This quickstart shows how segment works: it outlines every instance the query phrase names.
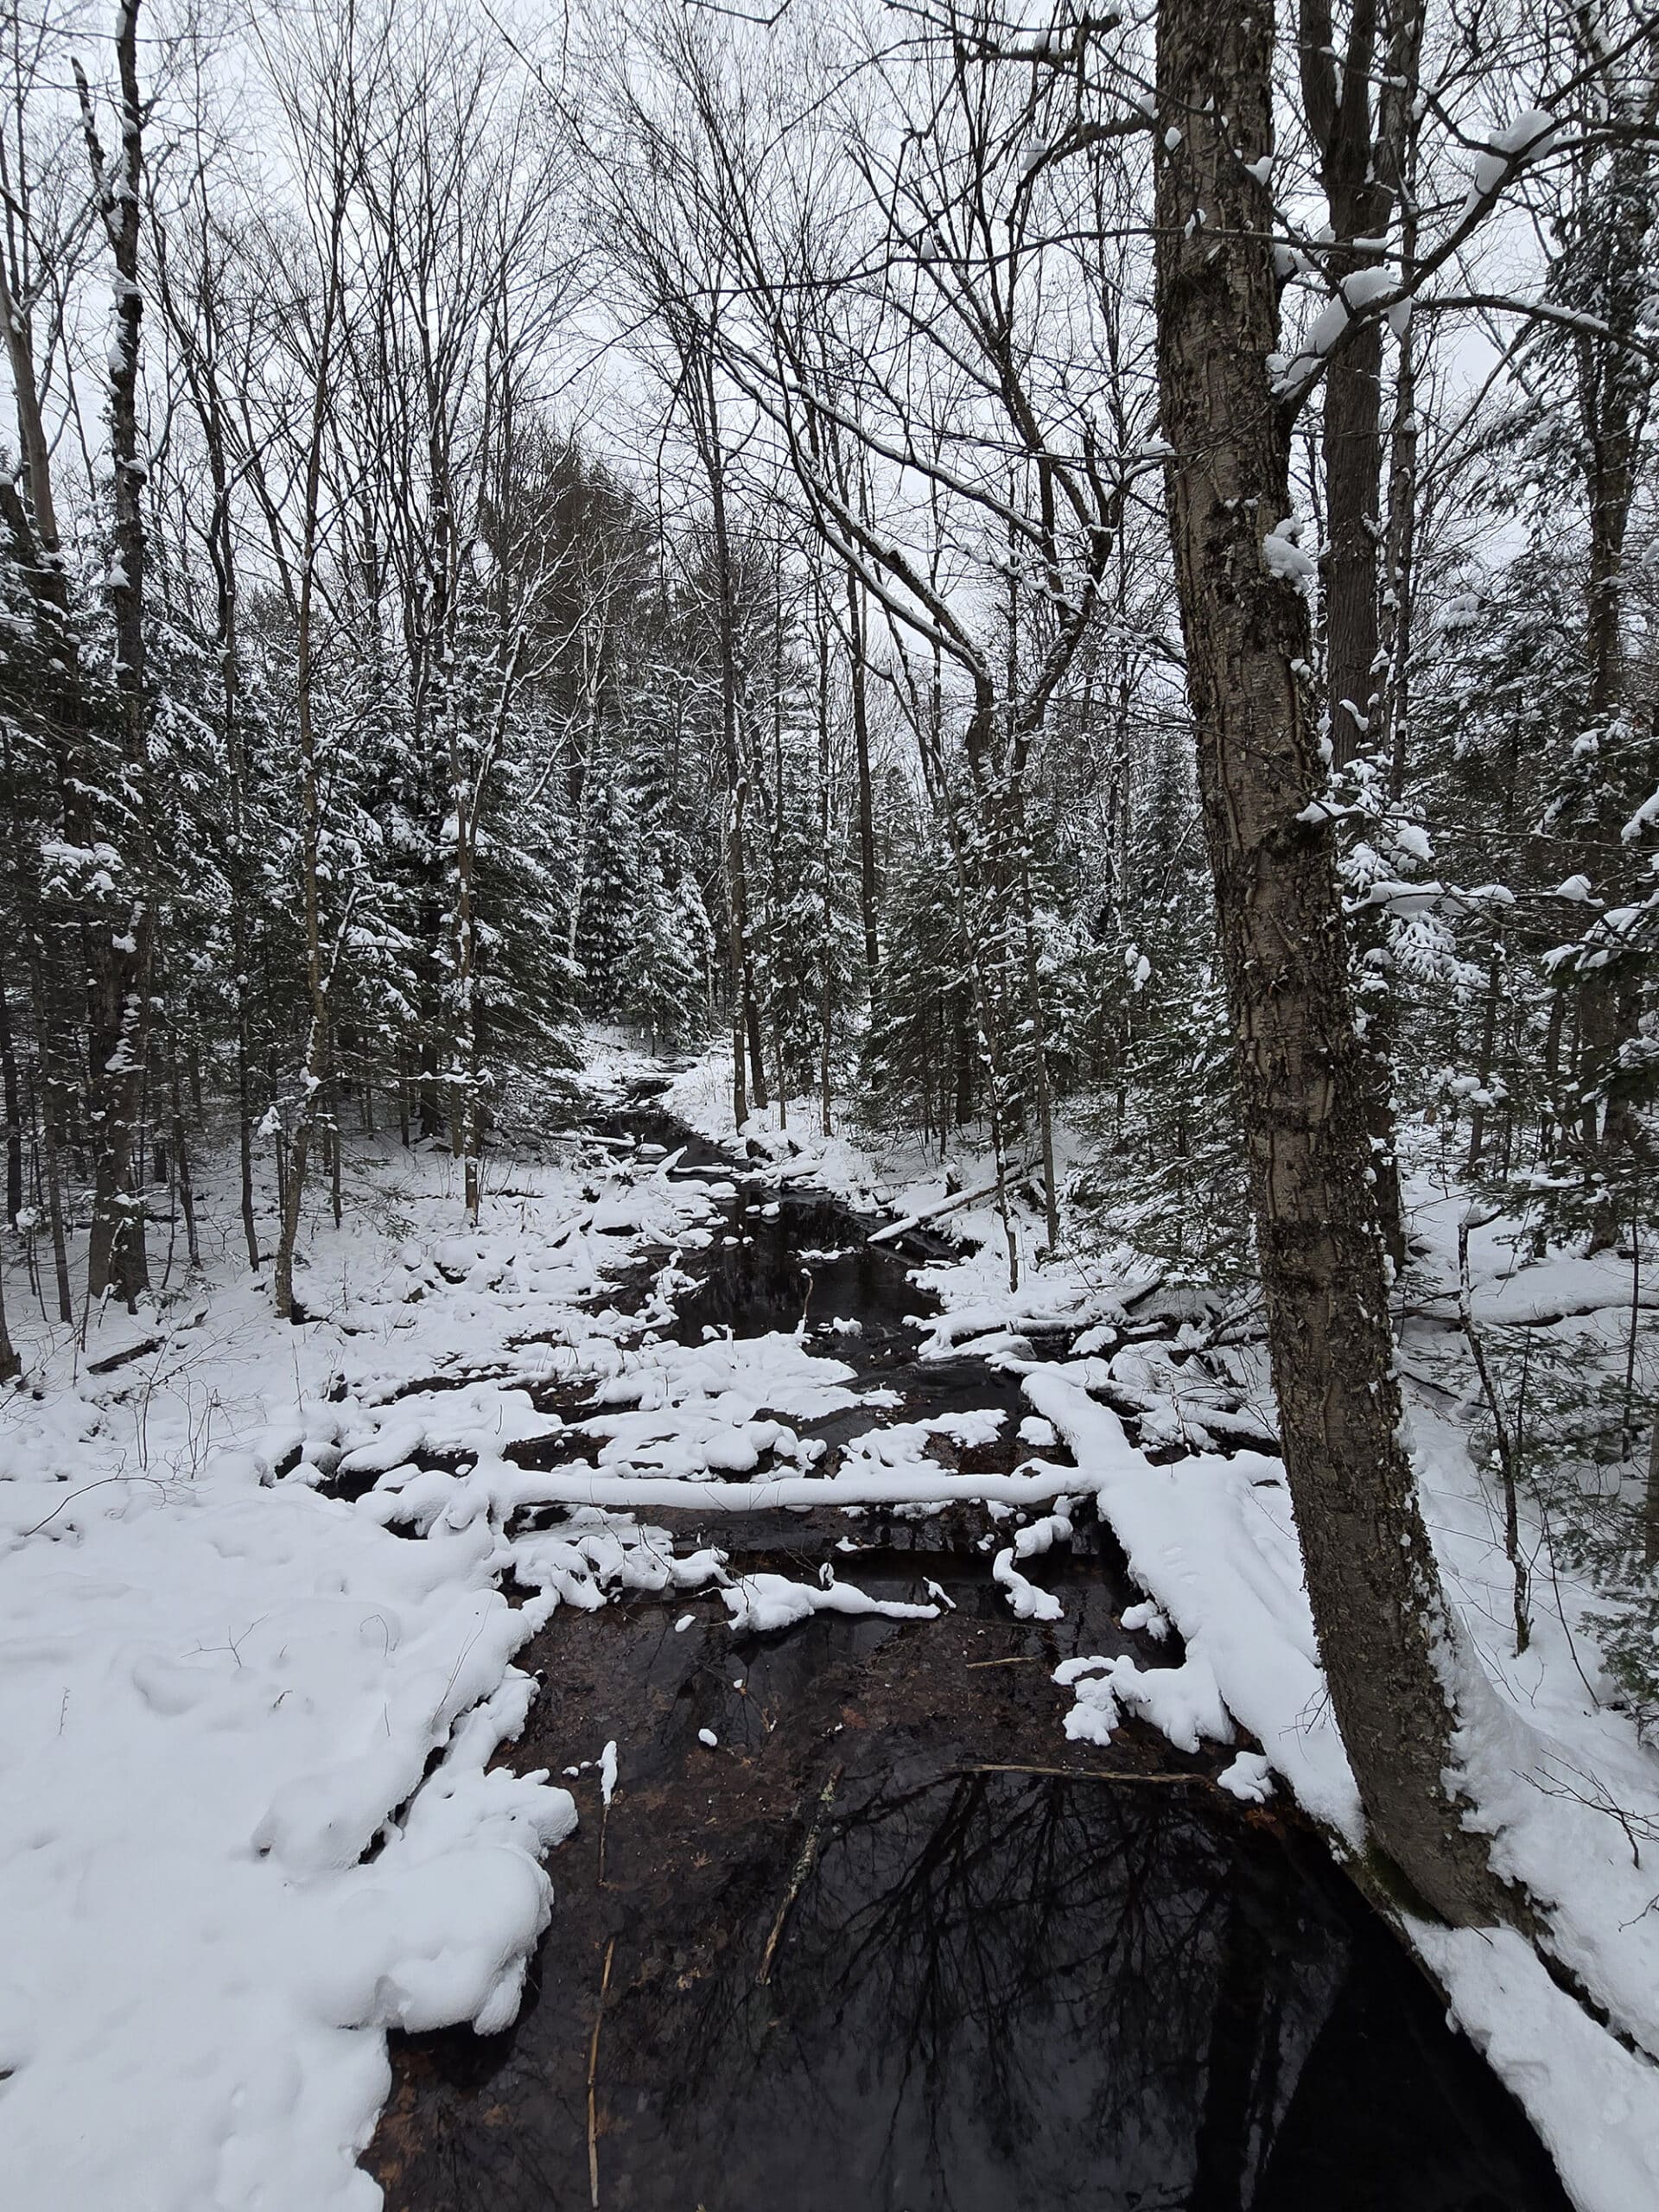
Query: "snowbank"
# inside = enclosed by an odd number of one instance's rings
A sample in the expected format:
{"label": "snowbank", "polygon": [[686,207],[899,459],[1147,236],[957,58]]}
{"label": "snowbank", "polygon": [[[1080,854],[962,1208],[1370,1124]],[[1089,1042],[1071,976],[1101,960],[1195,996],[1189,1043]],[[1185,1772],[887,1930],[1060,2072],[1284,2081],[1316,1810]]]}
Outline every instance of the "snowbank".
{"label": "snowbank", "polygon": [[[354,2164],[388,2088],[384,2030],[464,2021],[499,2028],[515,2012],[526,1959],[550,1911],[542,1853],[575,1825],[573,1801],[543,1777],[485,1770],[491,1754],[522,1726],[531,1682],[510,1665],[530,1626],[489,1584],[487,1545],[463,1537],[411,1546],[297,1484],[264,1487],[245,1455],[226,1452],[191,1483],[119,1479],[88,1495],[0,1560],[6,1624],[0,1643],[0,2062],[10,2073],[0,2098],[7,2202],[22,2212],[199,2212],[207,2206],[370,2207],[378,2192]],[[45,1484],[18,1485],[49,1513]]]}
{"label": "snowbank", "polygon": [[[708,1214],[707,1195],[646,1178],[589,1201],[575,1173],[496,1165],[512,1187],[466,1235],[446,1159],[358,1160],[346,1228],[315,1224],[301,1280],[313,1325],[277,1325],[264,1286],[224,1259],[204,1282],[134,1320],[111,1313],[79,1358],[68,1332],[29,1322],[26,1278],[8,1286],[33,1389],[0,1404],[0,2162],[10,2212],[370,2212],[379,2191],[356,2164],[387,2090],[386,2030],[508,2024],[550,1904],[544,1855],[576,1822],[568,1791],[490,1762],[520,1732],[533,1686],[512,1660],[560,1595],[556,1561],[543,1558],[543,1599],[516,1611],[500,1592],[500,1536],[487,1516],[433,1517],[423,1542],[391,1533],[372,1493],[355,1505],[315,1487],[327,1471],[371,1476],[422,1452],[486,1458],[560,1425],[534,1411],[528,1384],[618,1372],[617,1318],[595,1301],[608,1268]],[[202,1219],[234,1219],[234,1198],[203,1175]]]}

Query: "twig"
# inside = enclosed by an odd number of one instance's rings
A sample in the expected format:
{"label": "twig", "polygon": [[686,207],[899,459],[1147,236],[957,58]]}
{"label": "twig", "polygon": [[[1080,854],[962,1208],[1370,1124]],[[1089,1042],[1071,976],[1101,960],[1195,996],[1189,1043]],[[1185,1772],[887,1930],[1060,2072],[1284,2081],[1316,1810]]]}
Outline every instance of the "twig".
{"label": "twig", "polygon": [[1141,1773],[1125,1771],[1063,1769],[1058,1766],[995,1763],[961,1766],[945,1770],[946,1775],[1014,1774],[1130,1784],[1164,1785],[1194,1784],[1207,1788],[1219,1788],[1211,1777],[1199,1773],[1176,1772]]}
{"label": "twig", "polygon": [[600,2205],[596,2080],[600,2037],[616,1939],[613,1935],[607,1942],[594,2023],[591,2039],[588,2087],[588,2140],[591,2207],[597,2212]]}
{"label": "twig", "polygon": [[1589,1785],[1584,1790],[1558,1780],[1547,1768],[1548,1782],[1529,1772],[1521,1777],[1545,1796],[1567,1799],[1611,1819],[1619,1826],[1631,1850],[1634,1867],[1641,1869],[1640,1840],[1653,1841],[1659,1834],[1659,1824],[1649,1816],[1623,1808],[1599,1779],[1561,1760],[1567,1771]]}
{"label": "twig", "polygon": [[165,1486],[158,1479],[144,1475],[119,1475],[99,1479],[70,1493],[42,1520],[31,1528],[21,1532],[22,1539],[31,1536],[48,1525],[67,1505],[92,1490],[114,1483],[123,1483],[130,1481],[147,1481],[166,1495]]}
{"label": "twig", "polygon": [[844,1769],[839,1764],[835,1767],[820,1794],[818,1809],[797,1860],[772,1927],[756,1980],[759,1986],[769,1983],[772,1964],[788,1916],[815,1863],[819,1838]]}

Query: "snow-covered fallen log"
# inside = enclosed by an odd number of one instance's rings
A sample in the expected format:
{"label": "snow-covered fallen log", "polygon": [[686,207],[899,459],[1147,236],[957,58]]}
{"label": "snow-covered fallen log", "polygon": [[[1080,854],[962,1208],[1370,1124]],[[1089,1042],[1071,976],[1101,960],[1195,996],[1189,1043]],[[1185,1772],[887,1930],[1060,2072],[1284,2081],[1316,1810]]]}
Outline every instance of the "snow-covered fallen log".
{"label": "snow-covered fallen log", "polygon": [[1022,1473],[962,1473],[925,1471],[913,1464],[893,1470],[867,1467],[833,1475],[770,1477],[747,1483],[594,1473],[579,1466],[520,1477],[517,1501],[521,1505],[568,1503],[626,1512],[684,1510],[708,1514],[735,1514],[784,1509],[995,1502],[1018,1506],[1038,1505],[1081,1488],[1076,1470],[1038,1464]]}
{"label": "snow-covered fallen log", "polygon": [[[976,1202],[995,1198],[1000,1186],[995,1179],[948,1196],[872,1233],[866,1241],[874,1246],[890,1243],[917,1229],[946,1217]],[[1009,1172],[1001,1180],[1002,1188],[1011,1187],[1033,1171],[1028,1166]]]}

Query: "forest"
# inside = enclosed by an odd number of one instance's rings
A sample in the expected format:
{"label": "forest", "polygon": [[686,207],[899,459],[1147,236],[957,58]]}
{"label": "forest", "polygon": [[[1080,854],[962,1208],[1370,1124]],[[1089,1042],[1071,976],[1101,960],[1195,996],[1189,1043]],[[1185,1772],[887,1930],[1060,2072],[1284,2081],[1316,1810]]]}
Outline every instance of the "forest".
{"label": "forest", "polygon": [[[0,1994],[0,2152],[24,2212],[333,2212],[539,2205],[1389,2207],[1659,2203],[1659,14],[1630,0],[0,0],[0,1125],[1,1919],[18,1980]],[[1355,2133],[1342,2008],[1433,2056],[1384,2065],[1389,2134]],[[1112,2079],[1063,2172],[1039,2087],[1089,2048]]]}

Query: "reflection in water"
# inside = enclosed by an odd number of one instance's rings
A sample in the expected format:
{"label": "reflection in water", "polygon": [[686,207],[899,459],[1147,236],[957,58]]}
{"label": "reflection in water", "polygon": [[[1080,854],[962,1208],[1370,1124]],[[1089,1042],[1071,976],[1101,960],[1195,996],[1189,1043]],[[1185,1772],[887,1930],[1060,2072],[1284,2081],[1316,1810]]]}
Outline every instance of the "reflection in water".
{"label": "reflection in water", "polygon": [[879,1338],[901,1330],[908,1319],[937,1311],[938,1300],[911,1281],[905,1259],[864,1242],[863,1226],[845,1207],[823,1198],[788,1194],[768,1201],[770,1214],[758,1200],[733,1217],[734,1243],[721,1243],[692,1255],[699,1287],[683,1297],[677,1334],[685,1341],[698,1341],[706,1325],[731,1329],[740,1337],[794,1330],[804,1317],[810,1328],[834,1315],[856,1317],[863,1331]]}
{"label": "reflection in water", "polygon": [[[830,1837],[795,1908],[771,1985],[756,1983],[753,1955],[664,2000],[659,1985],[647,2019],[625,2004],[612,2024],[607,2156],[620,2204],[1012,2212],[1014,2207],[1375,2209],[1500,2212],[1562,2202],[1523,2135],[1509,2153],[1502,2098],[1467,2100],[1477,2063],[1445,2036],[1438,2080],[1416,2048],[1409,1969],[1353,1938],[1317,1891],[1289,1915],[1281,1852],[1194,1813],[1188,1792],[1166,1787],[971,1774],[912,1791],[879,1795]],[[1317,2064],[1327,2035],[1344,2050],[1339,2069]]]}

